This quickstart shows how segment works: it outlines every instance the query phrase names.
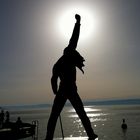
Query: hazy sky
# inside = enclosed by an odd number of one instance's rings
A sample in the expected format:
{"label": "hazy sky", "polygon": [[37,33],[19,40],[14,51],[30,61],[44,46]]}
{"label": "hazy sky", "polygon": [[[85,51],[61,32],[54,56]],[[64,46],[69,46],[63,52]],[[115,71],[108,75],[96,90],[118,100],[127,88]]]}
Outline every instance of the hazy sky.
{"label": "hazy sky", "polygon": [[[64,16],[67,11],[73,10],[73,8],[83,11],[87,11],[87,17],[91,17],[92,19],[86,20],[86,24],[90,24],[93,28],[90,29],[82,24],[85,22],[83,18],[81,22],[81,28],[84,28],[83,32],[81,31],[77,49],[86,59],[84,71],[86,71],[84,75],[79,71],[77,71],[77,78],[78,92],[83,100],[102,99],[136,98],[140,98],[140,7],[140,0],[58,0],[0,0],[0,104],[23,104],[46,103],[51,103],[54,97],[52,92],[50,82],[53,65],[62,54],[64,49],[68,44],[74,24],[74,15],[69,21],[72,25],[70,28],[71,32],[69,32],[68,27],[59,19],[65,19]],[[85,32],[89,30],[89,35],[87,36]]]}

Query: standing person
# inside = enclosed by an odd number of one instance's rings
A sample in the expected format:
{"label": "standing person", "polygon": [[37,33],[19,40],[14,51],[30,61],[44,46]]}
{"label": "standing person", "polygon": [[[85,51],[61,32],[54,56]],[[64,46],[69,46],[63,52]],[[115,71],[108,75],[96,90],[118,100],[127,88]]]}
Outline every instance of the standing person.
{"label": "standing person", "polygon": [[4,110],[2,108],[0,115],[0,128],[2,128],[4,123],[4,116],[5,118]]}
{"label": "standing person", "polygon": [[5,115],[6,117],[5,122],[8,123],[9,123],[10,119],[10,115],[9,111],[6,111]]}
{"label": "standing person", "polygon": [[121,126],[122,129],[125,130],[127,129],[127,124],[125,123],[125,119],[123,119],[123,122]]}
{"label": "standing person", "polygon": [[[88,118],[84,109],[83,104],[77,92],[76,79],[76,67],[77,67],[84,73],[83,69],[81,68],[84,66],[83,62],[85,61],[83,57],[76,51],[77,43],[79,38],[80,30],[80,22],[81,18],[80,15],[76,14],[75,17],[76,21],[72,35],[71,40],[70,38],[69,44],[64,50],[63,55],[55,64],[53,68],[52,76],[51,81],[52,89],[55,95],[56,95],[54,101],[54,102],[48,123],[47,130],[46,140],[52,140],[53,138],[55,128],[57,120],[67,100],[68,99],[71,103],[79,116],[90,140],[96,140],[94,139],[98,137],[97,136],[94,132],[91,125],[89,118]],[[59,77],[60,79],[60,80],[59,89],[57,83]]]}

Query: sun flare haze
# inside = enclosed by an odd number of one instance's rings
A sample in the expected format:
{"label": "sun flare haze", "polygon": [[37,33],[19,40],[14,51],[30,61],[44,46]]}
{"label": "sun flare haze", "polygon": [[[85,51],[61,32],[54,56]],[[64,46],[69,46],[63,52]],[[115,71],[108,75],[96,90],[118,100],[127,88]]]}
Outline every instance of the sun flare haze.
{"label": "sun flare haze", "polygon": [[140,98],[140,38],[139,40],[140,34],[140,7],[139,9],[140,1],[138,0],[62,0],[0,0],[0,104],[26,104],[47,103],[51,103],[54,98],[51,86],[52,67],[58,59],[63,55],[63,51],[67,46],[71,37],[75,23],[76,23],[75,14],[79,14],[81,18],[80,34],[77,47],[76,48],[85,59],[84,76],[81,72],[77,71],[77,85],[80,96],[83,100],[113,99],[136,98]]}
{"label": "sun flare haze", "polygon": [[68,7],[64,9],[60,12],[56,22],[57,23],[56,27],[58,27],[59,33],[62,38],[64,38],[68,40],[70,37],[72,33],[75,21],[75,17],[74,19],[75,14],[79,14],[81,17],[81,27],[80,36],[80,40],[82,40],[82,41],[90,37],[95,35],[95,33],[97,30],[97,22],[96,17],[92,11],[86,7],[82,6],[73,7],[72,5],[72,7]]}

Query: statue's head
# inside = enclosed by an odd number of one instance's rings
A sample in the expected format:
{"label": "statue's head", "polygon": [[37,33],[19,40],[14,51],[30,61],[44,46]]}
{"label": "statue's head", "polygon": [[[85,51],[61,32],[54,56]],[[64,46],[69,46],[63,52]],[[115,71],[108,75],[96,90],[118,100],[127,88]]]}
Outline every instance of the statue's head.
{"label": "statue's head", "polygon": [[64,54],[65,58],[69,61],[67,62],[70,63],[75,66],[77,67],[84,73],[83,69],[81,68],[85,66],[84,65],[83,63],[85,60],[80,54],[79,52],[74,49],[71,49],[68,47],[64,49]]}

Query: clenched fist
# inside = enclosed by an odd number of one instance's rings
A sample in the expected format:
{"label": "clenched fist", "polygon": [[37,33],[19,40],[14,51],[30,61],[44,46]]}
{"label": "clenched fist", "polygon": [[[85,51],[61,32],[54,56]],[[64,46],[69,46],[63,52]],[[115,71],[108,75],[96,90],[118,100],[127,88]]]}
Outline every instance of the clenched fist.
{"label": "clenched fist", "polygon": [[81,16],[77,14],[76,13],[75,18],[77,21],[78,22],[80,22],[81,18]]}

